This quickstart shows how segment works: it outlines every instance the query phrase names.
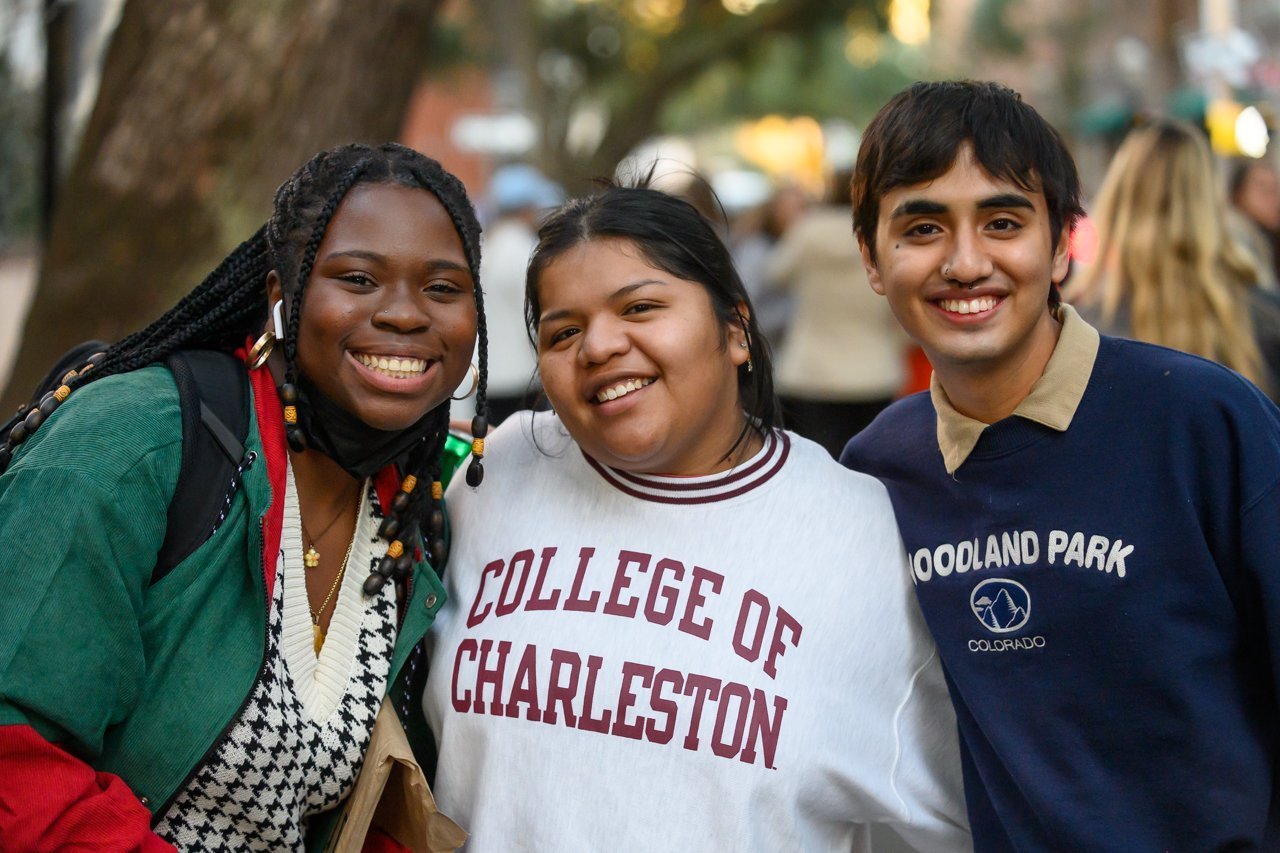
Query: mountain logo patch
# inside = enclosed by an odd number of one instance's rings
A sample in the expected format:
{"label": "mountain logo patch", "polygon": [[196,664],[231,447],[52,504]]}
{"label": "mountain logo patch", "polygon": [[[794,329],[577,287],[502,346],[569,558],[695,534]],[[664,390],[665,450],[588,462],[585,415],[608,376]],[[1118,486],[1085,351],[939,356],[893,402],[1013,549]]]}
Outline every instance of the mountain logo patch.
{"label": "mountain logo patch", "polygon": [[970,603],[971,609],[980,622],[992,633],[1002,634],[1015,631],[1023,627],[1029,619],[1031,607],[1030,595],[1024,586],[1013,580],[1001,578],[991,578],[978,583],[971,592]]}

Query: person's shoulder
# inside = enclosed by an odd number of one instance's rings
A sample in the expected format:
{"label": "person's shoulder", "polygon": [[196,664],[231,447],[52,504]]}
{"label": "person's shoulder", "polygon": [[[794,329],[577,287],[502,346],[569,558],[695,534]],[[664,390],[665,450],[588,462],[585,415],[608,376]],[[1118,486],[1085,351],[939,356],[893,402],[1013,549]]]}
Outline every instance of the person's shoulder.
{"label": "person's shoulder", "polygon": [[110,376],[90,383],[74,391],[32,437],[33,441],[42,436],[47,440],[72,437],[75,441],[91,444],[127,438],[134,446],[149,447],[181,440],[181,414],[177,389],[171,372],[163,365],[155,364],[140,369]]}
{"label": "person's shoulder", "polygon": [[105,377],[75,390],[23,444],[15,458],[14,466],[72,468],[110,488],[115,479],[146,458],[162,456],[166,465],[180,457],[182,440],[182,419],[177,389],[170,371],[162,365],[156,364],[136,370]]}
{"label": "person's shoulder", "polygon": [[[519,488],[528,484],[536,469],[542,471],[566,458],[574,445],[558,418],[552,413],[525,410],[513,413],[489,433],[485,440],[484,463],[485,477],[479,492],[493,492]],[[459,483],[465,484],[465,478],[455,476],[451,490]]]}
{"label": "person's shoulder", "polygon": [[1258,388],[1238,373],[1214,361],[1159,345],[1129,339],[1104,336],[1100,340],[1099,358],[1107,360],[1100,375],[1109,389],[1121,389],[1121,393],[1137,392],[1145,405],[1170,410],[1204,411],[1207,403],[1252,411],[1267,400]]}
{"label": "person's shoulder", "polygon": [[567,431],[555,413],[523,410],[514,413],[508,417],[494,430],[486,443],[489,447],[519,455],[526,455],[537,452],[541,449],[558,453],[572,443]]}
{"label": "person's shoulder", "polygon": [[847,467],[832,457],[826,449],[817,443],[791,432],[786,432],[786,437],[789,447],[789,464],[794,465],[805,492],[811,496],[814,501],[823,505],[831,505],[832,501],[853,498],[877,501],[888,496],[883,486],[875,477]]}
{"label": "person's shoulder", "polygon": [[862,471],[862,464],[886,457],[899,457],[904,453],[917,451],[924,447],[937,448],[936,414],[929,391],[921,391],[896,401],[880,413],[872,422],[849,441],[840,457],[840,463]]}

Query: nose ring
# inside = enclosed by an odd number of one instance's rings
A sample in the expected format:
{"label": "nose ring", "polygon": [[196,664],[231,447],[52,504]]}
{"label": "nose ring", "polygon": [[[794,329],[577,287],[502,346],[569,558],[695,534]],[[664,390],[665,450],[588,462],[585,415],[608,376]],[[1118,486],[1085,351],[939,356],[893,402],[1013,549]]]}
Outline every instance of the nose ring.
{"label": "nose ring", "polygon": [[945,279],[950,279],[950,273],[951,269],[950,265],[945,265],[942,269],[942,274]]}

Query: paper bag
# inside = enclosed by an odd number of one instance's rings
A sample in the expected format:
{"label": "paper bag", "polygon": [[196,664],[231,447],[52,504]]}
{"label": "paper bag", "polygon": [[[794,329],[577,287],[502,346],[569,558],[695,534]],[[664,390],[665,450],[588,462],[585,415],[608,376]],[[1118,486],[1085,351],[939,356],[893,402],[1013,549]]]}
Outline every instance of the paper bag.
{"label": "paper bag", "polygon": [[334,828],[325,853],[359,853],[372,824],[376,825],[397,841],[417,853],[442,853],[455,850],[467,839],[467,833],[437,809],[424,775],[413,755],[400,722],[389,702],[384,699],[376,721],[358,780]]}

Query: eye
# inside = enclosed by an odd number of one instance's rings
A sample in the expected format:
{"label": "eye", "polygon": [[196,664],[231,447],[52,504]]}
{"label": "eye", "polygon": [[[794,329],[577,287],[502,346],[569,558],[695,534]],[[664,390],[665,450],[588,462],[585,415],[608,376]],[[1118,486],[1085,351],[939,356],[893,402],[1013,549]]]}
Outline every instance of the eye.
{"label": "eye", "polygon": [[651,312],[660,308],[658,304],[646,301],[642,301],[627,305],[623,312],[624,315],[637,315]]}
{"label": "eye", "polygon": [[941,233],[941,229],[937,224],[928,222],[922,222],[914,225],[907,229],[905,233],[907,237],[926,237],[935,235]]}
{"label": "eye", "polygon": [[577,327],[567,326],[551,333],[547,339],[547,345],[553,347],[569,339],[580,331]]}
{"label": "eye", "polygon": [[458,293],[462,290],[461,286],[457,283],[448,279],[434,279],[427,284],[425,289],[429,292],[435,294],[449,294]]}
{"label": "eye", "polygon": [[360,287],[373,287],[376,283],[372,277],[362,272],[351,272],[338,275],[338,279],[353,284]]}
{"label": "eye", "polygon": [[1004,232],[1013,232],[1022,229],[1022,224],[1018,221],[1008,217],[998,217],[990,222],[988,225],[989,230]]}

